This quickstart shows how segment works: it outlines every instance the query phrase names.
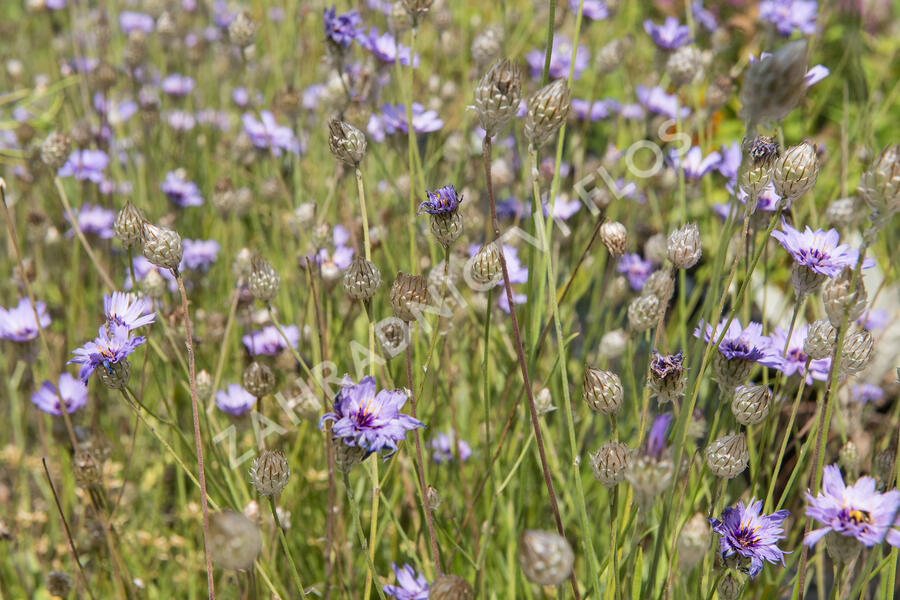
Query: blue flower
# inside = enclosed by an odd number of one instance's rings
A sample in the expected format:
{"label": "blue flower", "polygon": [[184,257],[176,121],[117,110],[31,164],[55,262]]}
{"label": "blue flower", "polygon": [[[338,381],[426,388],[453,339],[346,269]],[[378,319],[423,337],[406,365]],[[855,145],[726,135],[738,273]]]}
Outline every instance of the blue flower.
{"label": "blue flower", "polygon": [[39,410],[48,414],[61,417],[63,405],[68,414],[72,414],[87,403],[88,390],[86,385],[81,381],[68,373],[62,373],[59,379],[58,387],[53,385],[50,381],[45,381],[42,385],[32,396],[31,400]]}
{"label": "blue flower", "polygon": [[[767,337],[762,335],[762,324],[753,322],[749,323],[746,328],[742,328],[739,319],[733,318],[718,348],[719,352],[727,359],[740,359],[757,362],[770,356],[771,348],[771,340]],[[694,332],[694,336],[700,338],[702,329],[702,338],[706,343],[712,338],[717,341],[727,321],[725,317],[715,329],[701,319],[700,326]]]}
{"label": "blue flower", "polygon": [[426,194],[428,199],[420,204],[417,210],[418,214],[426,213],[431,214],[443,214],[452,213],[456,211],[463,198],[462,194],[458,195],[456,191],[451,184],[440,188],[434,192],[426,190]]}
{"label": "blue flower", "polygon": [[648,433],[647,438],[645,443],[644,454],[651,457],[656,460],[660,460],[667,449],[666,442],[667,437],[666,432],[673,418],[673,414],[665,413],[657,416],[654,420]]}
{"label": "blue flower", "polygon": [[[433,451],[432,455],[432,459],[435,463],[440,464],[455,461],[456,444],[453,437],[444,433],[438,433],[436,437],[430,440],[429,445]],[[465,462],[472,454],[471,448],[467,442],[460,439],[458,443],[459,447],[459,457],[461,462]]]}
{"label": "blue flower", "polygon": [[[402,105],[383,104],[381,108],[381,115],[372,114],[367,125],[367,131],[374,141],[379,142],[384,141],[388,135],[399,134],[408,135],[408,126],[406,108]],[[413,117],[412,121],[414,133],[426,133],[440,130],[444,123],[438,116],[437,112],[433,110],[425,110],[424,106],[418,103],[413,103],[411,107]]]}
{"label": "blue flower", "polygon": [[21,299],[15,308],[7,309],[0,307],[0,339],[18,342],[26,342],[36,339],[40,329],[50,326],[51,320],[46,311],[46,305],[42,301],[35,304],[38,321],[35,320],[35,312],[28,297]]}
{"label": "blue flower", "polygon": [[749,560],[750,566],[746,571],[752,579],[760,572],[765,561],[775,564],[784,564],[784,551],[777,547],[777,541],[784,538],[782,524],[784,520],[790,513],[786,510],[781,510],[769,515],[760,514],[764,502],[751,500],[749,506],[745,506],[743,502],[739,502],[736,507],[724,508],[720,520],[710,519],[712,530],[720,536],[720,550],[724,559],[734,555]]}
{"label": "blue flower", "polygon": [[109,295],[104,296],[104,310],[107,321],[111,324],[124,326],[131,330],[152,323],[155,319],[152,301],[147,298],[138,296],[135,294],[116,291]]}
{"label": "blue flower", "polygon": [[714,13],[704,7],[702,0],[695,0],[691,3],[691,7],[690,9],[694,19],[710,32],[715,31],[718,27],[717,19]]}
{"label": "blue flower", "polygon": [[767,21],[776,27],[777,31],[786,38],[796,32],[808,35],[816,32],[817,2],[813,0],[765,0],[759,4],[759,20]]}
{"label": "blue flower", "polygon": [[101,183],[104,179],[104,171],[109,163],[109,158],[107,154],[101,150],[75,150],[70,155],[65,164],[58,170],[57,175],[62,178],[72,176],[77,180],[81,181],[88,180],[96,184]]}
{"label": "blue flower", "polygon": [[[805,324],[793,330],[789,343],[787,343],[787,331],[780,327],[775,328],[770,338],[770,354],[760,361],[760,363],[780,371],[787,376],[804,373],[807,356],[803,349],[809,326]],[[806,380],[807,384],[812,384],[814,380],[826,380],[831,366],[831,358],[811,360]],[[782,352],[787,344],[787,351],[782,353]]]}
{"label": "blue flower", "polygon": [[607,4],[602,0],[569,0],[569,7],[572,12],[577,14],[580,1],[582,4],[582,13],[584,17],[590,20],[603,20],[608,18],[610,13]]}
{"label": "blue flower", "polygon": [[[560,79],[568,77],[572,61],[573,46],[571,41],[568,37],[561,35],[556,35],[553,40],[549,73],[550,79]],[[589,66],[590,58],[590,53],[584,45],[579,45],[575,53],[573,76],[574,81],[579,79],[584,70]],[[532,77],[539,78],[543,71],[545,59],[545,51],[541,49],[534,49],[526,55]]]}
{"label": "blue flower", "polygon": [[183,169],[167,172],[164,182],[160,185],[161,189],[171,201],[180,207],[191,207],[203,205],[203,198],[196,183],[186,180],[186,175]]}
{"label": "blue flower", "polygon": [[278,125],[273,114],[269,111],[261,111],[259,121],[251,113],[243,113],[242,120],[244,131],[256,148],[271,150],[272,154],[277,157],[284,151],[294,154],[302,153],[301,143],[289,127]]}
{"label": "blue flower", "polygon": [[220,244],[214,240],[199,240],[183,239],[183,255],[179,270],[189,269],[192,270],[205,270],[215,263],[220,249]]}
{"label": "blue flower", "polygon": [[254,331],[242,337],[242,342],[249,353],[253,356],[262,355],[275,356],[288,347],[285,341],[285,336],[290,343],[291,347],[297,348],[299,342],[300,334],[298,327],[295,325],[289,325],[282,328],[284,332],[284,338],[275,326],[270,325],[259,331]]}
{"label": "blue flower", "polygon": [[428,600],[429,592],[429,586],[424,576],[416,572],[412,566],[406,564],[398,568],[397,564],[392,563],[392,567],[397,581],[397,585],[386,585],[382,588],[385,593],[399,600]]}
{"label": "blue flower", "polygon": [[222,411],[233,416],[241,416],[251,409],[256,402],[256,398],[238,384],[229,384],[226,390],[219,390],[216,394],[216,405]]}
{"label": "blue flower", "polygon": [[[98,205],[93,205],[89,203],[85,203],[76,215],[76,220],[78,227],[83,233],[96,235],[102,239],[109,239],[113,237],[114,231],[115,213]],[[74,230],[71,230],[66,234],[68,238],[75,235]]]}
{"label": "blue flower", "polygon": [[194,79],[188,76],[175,73],[165,77],[161,82],[160,86],[163,92],[174,97],[182,97],[188,95],[194,89],[195,83]]}
{"label": "blue flower", "polygon": [[154,29],[155,25],[155,21],[151,15],[133,11],[122,11],[119,16],[119,23],[121,28],[126,35],[137,29],[145,33],[151,33]]}
{"label": "blue flower", "polygon": [[362,34],[360,27],[362,20],[358,12],[354,10],[338,15],[336,13],[336,7],[333,6],[329,9],[324,9],[323,14],[323,23],[326,39],[340,47],[346,49],[356,40],[360,38]]}
{"label": "blue flower", "polygon": [[656,45],[665,50],[674,50],[690,42],[691,41],[690,30],[687,25],[681,25],[678,20],[672,16],[668,16],[662,25],[658,25],[649,20],[645,20],[643,24],[645,31],[649,34]]}
{"label": "blue flower", "polygon": [[679,106],[678,96],[666,93],[664,89],[658,86],[649,88],[639,85],[634,89],[639,102],[650,113],[662,115],[674,120],[679,112],[682,118],[684,118],[690,115],[691,109],[685,106]]}
{"label": "blue flower", "polygon": [[110,365],[115,364],[127,358],[135,349],[147,340],[143,336],[132,337],[128,327],[114,323],[110,323],[99,328],[99,335],[95,340],[87,342],[81,347],[73,351],[76,357],[69,361],[70,364],[80,364],[79,378],[86,384],[90,376],[99,366],[111,371]]}
{"label": "blue flower", "polygon": [[699,179],[714,169],[721,163],[722,157],[720,153],[715,150],[703,158],[701,147],[697,146],[693,146],[682,156],[680,156],[678,150],[674,148],[669,151],[669,159],[674,168],[683,170],[685,178],[689,181],[694,181]]}
{"label": "blue flower", "polygon": [[627,277],[631,288],[635,291],[640,291],[647,279],[654,269],[652,261],[643,259],[639,254],[633,253],[622,255],[618,260],[616,266],[616,271],[623,274]]}
{"label": "blue flower", "polygon": [[367,34],[361,34],[358,39],[361,46],[372,53],[374,56],[383,62],[392,64],[398,61],[402,66],[410,66],[411,59],[413,68],[419,67],[419,55],[417,54],[411,57],[411,49],[399,43],[393,35],[388,32],[380,34],[379,29],[372,27]]}
{"label": "blue flower", "polygon": [[343,440],[346,445],[359,447],[366,451],[366,455],[386,450],[388,457],[398,450],[397,443],[403,440],[407,431],[425,427],[422,422],[399,412],[410,395],[404,390],[381,390],[377,392],[374,378],[366,376],[357,385],[346,375],[342,381],[343,386],[336,396],[333,405],[333,411],[325,414],[320,421],[320,429],[328,421],[333,421],[332,434]]}
{"label": "blue flower", "polygon": [[[798,264],[805,266],[817,273],[830,278],[837,276],[846,267],[854,267],[859,257],[858,250],[845,244],[839,244],[839,235],[836,229],[832,229],[826,232],[822,230],[813,231],[808,225],[803,233],[792,227],[782,220],[782,231],[775,230],[771,234],[791,255]],[[872,266],[874,262],[868,262],[863,266]]]}

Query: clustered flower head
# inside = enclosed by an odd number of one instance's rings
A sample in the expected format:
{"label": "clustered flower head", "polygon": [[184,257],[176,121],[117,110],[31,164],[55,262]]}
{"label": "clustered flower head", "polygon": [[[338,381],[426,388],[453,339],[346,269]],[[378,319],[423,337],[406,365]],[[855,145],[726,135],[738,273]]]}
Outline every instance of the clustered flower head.
{"label": "clustered flower head", "polygon": [[777,541],[784,538],[782,523],[790,513],[786,510],[777,511],[769,515],[762,514],[763,500],[751,500],[746,507],[742,501],[734,507],[724,508],[720,519],[711,519],[712,530],[720,536],[720,552],[728,565],[728,558],[734,556],[742,562],[746,561],[750,566],[742,567],[752,579],[762,570],[764,562],[784,565],[784,552],[777,545]]}
{"label": "clustered flower head", "polygon": [[79,376],[86,385],[91,374],[98,368],[104,369],[102,375],[113,377],[117,376],[116,365],[121,364],[127,368],[127,357],[147,340],[142,336],[132,336],[129,326],[109,323],[100,327],[98,331],[98,337],[73,351],[74,357],[69,363],[80,364]]}
{"label": "clustered flower head", "polygon": [[359,39],[362,34],[361,25],[362,21],[361,17],[356,10],[341,14],[337,14],[335,6],[323,10],[323,23],[326,39],[331,44],[342,50],[346,49],[355,41]]}
{"label": "clustered flower head", "polygon": [[434,191],[426,191],[427,199],[420,204],[417,210],[419,214],[424,213],[433,214],[445,214],[455,212],[458,208],[463,198],[462,194],[458,194],[451,184],[440,188]]}

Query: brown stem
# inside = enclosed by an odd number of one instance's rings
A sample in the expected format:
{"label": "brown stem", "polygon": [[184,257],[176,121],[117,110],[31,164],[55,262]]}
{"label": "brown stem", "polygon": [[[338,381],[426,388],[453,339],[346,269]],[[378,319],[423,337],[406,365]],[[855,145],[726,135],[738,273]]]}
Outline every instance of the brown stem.
{"label": "brown stem", "polygon": [[210,553],[209,540],[209,512],[201,435],[199,421],[198,398],[196,387],[195,362],[193,347],[191,322],[187,295],[182,276],[177,268],[172,270],[180,292],[185,321],[186,339],[186,344],[188,356],[189,379],[194,435],[196,447],[201,497],[203,536],[209,598],[214,600],[215,596],[213,570]]}

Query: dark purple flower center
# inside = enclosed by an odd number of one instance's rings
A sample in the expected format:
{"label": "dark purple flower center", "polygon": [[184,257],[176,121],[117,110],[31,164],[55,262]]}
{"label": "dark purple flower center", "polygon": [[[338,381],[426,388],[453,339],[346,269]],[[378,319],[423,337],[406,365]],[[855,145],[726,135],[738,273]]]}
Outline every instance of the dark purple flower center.
{"label": "dark purple flower center", "polygon": [[843,508],[838,514],[839,519],[843,522],[848,522],[854,525],[866,525],[872,523],[871,515],[868,511],[853,509]]}
{"label": "dark purple flower center", "polygon": [[760,539],[758,535],[759,527],[749,527],[749,524],[743,524],[733,533],[733,544],[743,549],[752,549],[758,547],[760,543]]}
{"label": "dark purple flower center", "polygon": [[789,362],[801,363],[805,363],[807,356],[800,348],[793,348],[789,349],[785,357]]}
{"label": "dark purple flower center", "polygon": [[361,405],[360,410],[356,416],[356,423],[358,427],[371,427],[375,420],[377,412],[373,403],[373,399],[369,399],[365,404]]}
{"label": "dark purple flower center", "polygon": [[757,164],[771,157],[779,155],[779,149],[774,137],[758,136],[753,142],[749,153],[753,162]]}

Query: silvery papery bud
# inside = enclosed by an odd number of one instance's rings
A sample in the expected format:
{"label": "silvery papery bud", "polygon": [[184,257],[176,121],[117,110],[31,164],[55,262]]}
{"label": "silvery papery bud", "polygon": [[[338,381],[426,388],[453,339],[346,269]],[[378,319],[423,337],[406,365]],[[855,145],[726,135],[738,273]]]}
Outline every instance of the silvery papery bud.
{"label": "silvery papery bud", "polygon": [[[756,136],[744,150],[747,155],[744,168],[741,174],[741,188],[752,198],[758,197],[772,180],[776,161],[780,155],[780,151],[777,142],[774,137],[762,136]],[[755,211],[755,204],[750,208]]]}
{"label": "silvery papery bud", "polygon": [[521,74],[516,64],[506,59],[497,62],[484,74],[474,90],[474,104],[480,123],[488,136],[493,136],[516,115],[522,96]]}
{"label": "silvery papery bud", "polygon": [[741,386],[736,389],[731,405],[732,411],[738,423],[746,426],[759,424],[764,421],[768,414],[771,400],[771,391],[765,385],[750,385],[748,386]]}
{"label": "silvery papery bud", "polygon": [[209,520],[209,536],[210,558],[217,566],[229,570],[246,570],[251,569],[262,548],[262,543],[258,525],[245,515],[241,513],[226,509],[211,514]]}
{"label": "silvery papery bud", "polygon": [[618,329],[605,333],[601,338],[599,346],[599,351],[600,355],[609,359],[619,358],[625,352],[627,345],[627,336],[623,330]]}
{"label": "silvery papery bud", "polygon": [[696,46],[690,45],[686,45],[677,49],[670,54],[666,64],[666,72],[673,84],[677,87],[688,85],[698,77],[703,70],[702,59],[702,53]]}
{"label": "silvery papery bud", "polygon": [[209,398],[212,392],[213,384],[212,376],[205,368],[196,373],[196,388],[198,397],[202,400]]}
{"label": "silvery papery bud", "polygon": [[569,91],[565,80],[556,80],[536,92],[529,101],[525,124],[525,132],[526,138],[536,149],[544,144],[560,128],[567,118],[570,106],[570,100]]}
{"label": "silvery papery bud", "polygon": [[496,242],[489,242],[482,245],[470,262],[470,273],[473,280],[480,285],[488,285],[495,284],[502,281],[502,270],[500,248]]}
{"label": "silvery papery bud", "polygon": [[540,416],[542,416],[557,409],[556,407],[552,402],[553,400],[552,395],[549,389],[544,387],[534,396],[536,413]]}
{"label": "silvery papery bud", "polygon": [[615,221],[607,221],[601,225],[599,233],[601,242],[605,245],[611,255],[615,257],[621,256],[626,252],[627,235],[627,231],[624,225]]}
{"label": "silvery papery bud", "polygon": [[681,352],[674,355],[664,356],[654,352],[650,362],[649,374],[647,384],[652,394],[657,397],[660,404],[679,400],[684,394],[686,386],[686,374],[683,363],[684,358]]}
{"label": "silvery papery bud", "polygon": [[620,39],[615,39],[608,43],[597,51],[595,62],[597,69],[602,73],[608,74],[614,71],[621,63],[631,45],[630,40]]}
{"label": "silvery papery bud", "polygon": [[632,453],[625,444],[617,441],[613,441],[603,445],[596,453],[590,455],[590,461],[594,477],[603,485],[608,488],[612,488],[624,480],[627,468],[631,459]]}
{"label": "silvery papery bud", "polygon": [[527,580],[538,585],[555,586],[564,582],[571,574],[574,564],[574,553],[569,543],[566,539],[555,532],[539,530],[525,530],[522,535],[519,544],[519,563]]}
{"label": "silvery papery bud", "polygon": [[430,228],[437,241],[446,249],[453,245],[461,236],[463,229],[462,214],[458,211],[453,211],[448,213],[430,214]]}
{"label": "silvery papery bud", "polygon": [[686,573],[690,572],[694,567],[702,561],[709,545],[711,530],[709,523],[705,515],[701,513],[697,513],[686,522],[678,536],[677,543],[679,567]]}
{"label": "silvery papery bud", "polygon": [[712,363],[712,374],[713,378],[720,386],[723,391],[731,391],[746,380],[750,375],[755,364],[753,361],[738,357],[730,359],[726,358],[721,352],[715,352]]}
{"label": "silvery papery bud", "polygon": [[458,575],[450,574],[443,574],[432,583],[428,592],[428,600],[474,600],[475,596],[472,586],[464,579]]}
{"label": "silvery papery bud", "polygon": [[258,299],[264,302],[268,302],[277,295],[280,285],[280,277],[271,264],[266,260],[260,256],[254,256],[251,262],[251,269],[247,281],[250,292]]}
{"label": "silvery papery bud", "polygon": [[828,223],[838,228],[847,228],[852,227],[861,222],[864,216],[862,209],[862,200],[857,197],[850,197],[836,200],[829,205],[825,212],[825,217]]}
{"label": "silvery papery bud", "polygon": [[832,356],[836,342],[837,332],[828,320],[816,320],[809,325],[803,348],[804,353],[812,360],[819,360]]}
{"label": "silvery papery bud", "polygon": [[56,131],[52,131],[44,140],[41,147],[41,159],[44,164],[52,170],[58,170],[67,160],[70,152],[71,142],[69,138],[65,135]]}
{"label": "silvery papery bud", "polygon": [[80,448],[74,454],[72,460],[73,471],[76,483],[79,487],[86,488],[92,488],[97,486],[102,482],[103,476],[102,464],[97,454],[89,448]]}
{"label": "silvery papery bud", "polygon": [[710,469],[716,476],[728,479],[732,479],[745,470],[749,460],[749,453],[745,434],[741,432],[736,434],[727,434],[712,442],[706,449],[706,462]]}
{"label": "silvery papery bud", "polygon": [[843,345],[840,362],[838,366],[839,372],[839,379],[844,379],[857,374],[864,370],[869,364],[871,360],[875,342],[874,338],[868,330],[860,330],[848,334],[844,340]]}
{"label": "silvery papery bud", "polygon": [[641,333],[649,329],[657,324],[661,307],[660,299],[656,296],[651,294],[646,294],[634,299],[629,305],[627,310],[628,326],[631,331],[635,333]]}
{"label": "silvery papery bud", "polygon": [[258,29],[258,25],[248,12],[244,11],[237,14],[228,27],[229,40],[238,47],[245,48],[254,42]]}
{"label": "silvery papery bud", "polygon": [[794,262],[791,268],[791,276],[793,288],[798,298],[803,298],[813,293],[821,284],[826,279],[825,275],[817,272],[805,265]]}
{"label": "silvery papery bud", "polygon": [[344,274],[343,279],[344,288],[348,296],[353,300],[366,301],[370,300],[374,295],[382,280],[380,272],[371,261],[366,260],[363,256],[357,255],[353,259]]}
{"label": "silvery papery bud", "polygon": [[668,249],[668,244],[667,237],[662,233],[656,233],[648,238],[644,245],[644,254],[647,259],[656,265],[660,265],[667,259]]}
{"label": "silvery papery bud", "polygon": [[876,453],[873,463],[873,473],[880,483],[883,488],[891,478],[892,472],[895,465],[896,457],[896,450],[890,447],[888,447]]}
{"label": "silvery papery bud", "polygon": [[149,223],[144,223],[141,239],[142,243],[142,251],[147,260],[158,267],[173,270],[177,270],[182,258],[183,252],[182,240],[180,235],[172,229]]}
{"label": "silvery papery bud", "polygon": [[284,454],[280,451],[264,450],[254,461],[250,470],[250,478],[253,485],[261,495],[272,497],[279,495],[287,484],[291,475],[288,462]]}
{"label": "silvery papery bud", "polygon": [[489,27],[476,35],[473,40],[471,47],[471,53],[477,67],[482,68],[490,64],[498,58],[502,49],[502,30],[496,27]]}
{"label": "silvery papery bud", "polygon": [[748,129],[767,122],[780,121],[786,117],[804,97],[806,92],[807,52],[808,43],[806,39],[800,39],[784,44],[773,53],[750,64],[745,73],[740,98],[742,106],[740,116],[748,125]]}
{"label": "silvery papery bud", "polygon": [[146,222],[143,212],[132,204],[129,199],[117,215],[114,224],[114,231],[116,238],[120,240],[124,247],[128,248],[138,244],[140,242],[144,223]]}
{"label": "silvery papery bud", "polygon": [[852,267],[845,267],[839,275],[826,281],[822,289],[822,298],[828,318],[833,327],[837,329],[841,327],[846,311],[848,323],[852,323],[865,312],[867,301],[867,293],[863,282],[863,278],[860,273],[857,278],[855,291],[851,290],[851,284],[853,272]]}
{"label": "silvery papery bud", "polygon": [[818,159],[815,146],[808,142],[804,142],[786,149],[774,164],[773,182],[776,193],[787,203],[800,197],[815,185],[818,173]]}
{"label": "silvery papery bud", "polygon": [[337,119],[332,119],[329,123],[329,147],[332,153],[336,158],[353,167],[357,167],[365,155],[367,147],[366,135],[354,126]]}
{"label": "silvery papery bud", "polygon": [[276,381],[275,376],[271,369],[264,364],[254,361],[247,366],[243,372],[242,379],[243,387],[250,393],[257,398],[262,398],[270,394],[275,389]]}
{"label": "silvery papery bud", "polygon": [[414,321],[417,314],[428,301],[427,283],[424,277],[420,275],[410,275],[399,271],[390,291],[390,302],[396,316],[407,323]]}
{"label": "silvery papery bud", "polygon": [[402,0],[405,8],[407,12],[413,20],[416,24],[422,16],[429,11],[434,1],[435,0]]}
{"label": "silvery papery bud", "polygon": [[694,266],[699,260],[702,254],[702,248],[699,231],[698,227],[696,223],[689,223],[669,235],[667,243],[667,257],[676,269],[688,269]]}
{"label": "silvery papery bud", "polygon": [[862,175],[857,189],[873,214],[872,219],[873,223],[890,219],[892,215],[900,211],[900,143],[885,148],[876,160]]}
{"label": "silvery papery bud", "polygon": [[624,397],[624,393],[620,378],[615,373],[588,366],[584,369],[583,380],[583,398],[590,408],[603,414],[615,414],[619,411]]}
{"label": "silvery papery bud", "polygon": [[140,281],[140,288],[141,294],[153,300],[161,300],[167,288],[167,284],[165,280],[155,268],[147,273],[143,280]]}
{"label": "silvery papery bud", "polygon": [[674,293],[674,279],[671,271],[667,268],[662,268],[651,273],[645,281],[641,289],[642,294],[647,295],[652,295],[658,298],[660,310],[665,310]]}
{"label": "silvery papery bud", "polygon": [[716,589],[719,600],[738,600],[741,594],[741,584],[731,573],[727,573],[719,582],[716,587]]}

